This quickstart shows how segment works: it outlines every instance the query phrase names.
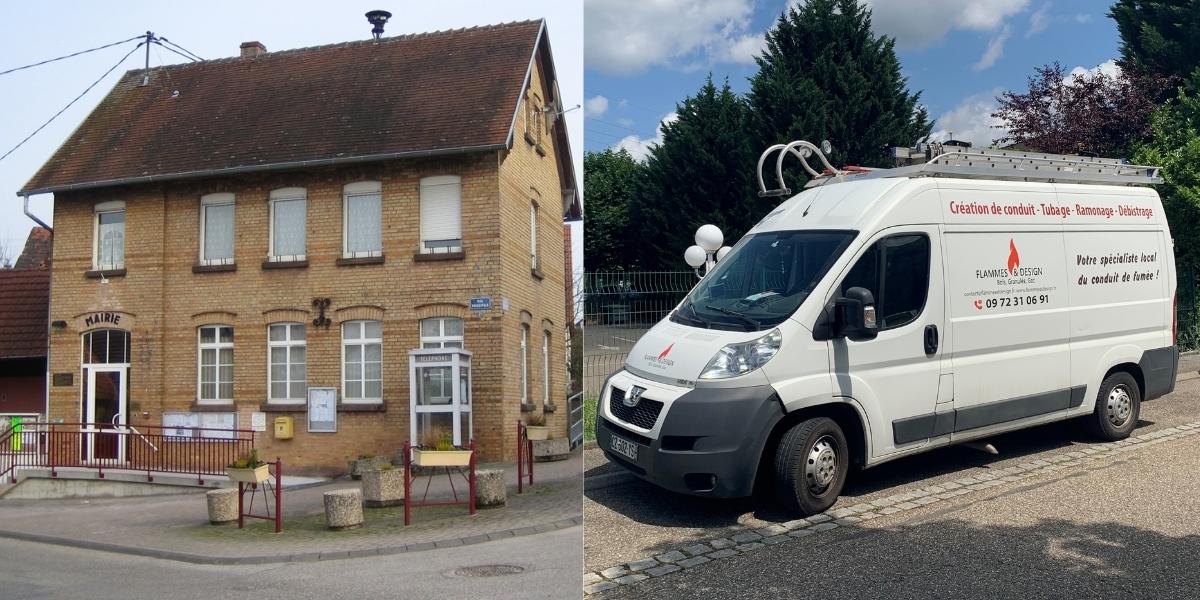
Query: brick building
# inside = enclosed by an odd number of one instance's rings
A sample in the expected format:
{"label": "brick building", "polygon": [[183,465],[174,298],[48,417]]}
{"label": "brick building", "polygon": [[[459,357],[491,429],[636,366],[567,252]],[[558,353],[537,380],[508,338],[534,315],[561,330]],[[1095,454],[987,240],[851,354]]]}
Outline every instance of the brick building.
{"label": "brick building", "polygon": [[50,279],[49,263],[50,231],[36,226],[31,230],[24,247],[11,269],[0,269],[0,434],[17,421],[37,421],[45,410],[47,335],[49,327],[47,315]]}
{"label": "brick building", "polygon": [[[447,406],[457,387],[448,370],[430,369],[410,377],[411,351],[422,348],[466,349],[471,362],[459,385],[470,387],[474,407],[458,407],[463,438],[472,427],[483,460],[515,458],[515,422],[543,412],[556,437],[567,436],[563,220],[580,219],[580,208],[545,23],[532,21],[267,53],[259,42],[242,43],[241,56],[128,73],[18,194],[55,193],[51,319],[67,322],[49,333],[50,419],[247,428],[268,423],[255,438],[263,456],[281,456],[292,472],[332,472],[359,454],[392,455],[410,436],[410,399],[431,410],[418,419],[418,436],[454,424]],[[269,424],[278,416],[294,417],[294,439],[276,439]],[[313,388],[324,388],[336,402],[309,409]]]}

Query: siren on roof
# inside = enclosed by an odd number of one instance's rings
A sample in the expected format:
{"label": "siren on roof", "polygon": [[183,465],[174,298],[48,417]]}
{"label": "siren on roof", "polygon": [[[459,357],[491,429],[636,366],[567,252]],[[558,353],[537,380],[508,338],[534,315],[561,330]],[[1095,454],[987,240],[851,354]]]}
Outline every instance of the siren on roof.
{"label": "siren on roof", "polygon": [[373,10],[365,13],[365,17],[374,26],[371,32],[375,40],[379,40],[384,32],[384,27],[392,15],[390,12],[383,10]]}

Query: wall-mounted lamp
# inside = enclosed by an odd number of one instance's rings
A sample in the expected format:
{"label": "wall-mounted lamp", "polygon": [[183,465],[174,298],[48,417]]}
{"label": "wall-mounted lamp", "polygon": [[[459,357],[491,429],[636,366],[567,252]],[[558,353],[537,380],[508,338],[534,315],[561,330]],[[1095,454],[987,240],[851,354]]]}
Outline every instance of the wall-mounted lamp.
{"label": "wall-mounted lamp", "polygon": [[67,322],[64,320],[55,320],[51,322],[51,326],[55,329],[65,329],[67,326]]}

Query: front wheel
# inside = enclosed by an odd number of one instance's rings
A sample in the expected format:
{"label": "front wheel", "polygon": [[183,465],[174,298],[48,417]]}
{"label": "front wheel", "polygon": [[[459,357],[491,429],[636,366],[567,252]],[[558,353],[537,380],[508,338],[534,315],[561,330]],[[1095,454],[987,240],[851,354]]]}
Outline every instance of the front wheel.
{"label": "front wheel", "polygon": [[783,435],[777,448],[774,464],[776,495],[787,510],[805,516],[822,512],[834,504],[841,492],[849,469],[849,452],[844,433],[834,420],[824,417],[820,417],[799,422]]}
{"label": "front wheel", "polygon": [[1095,409],[1092,415],[1087,418],[1088,425],[1093,434],[1105,441],[1117,441],[1127,438],[1135,428],[1140,414],[1140,389],[1135,379],[1129,373],[1121,371],[1111,374],[1102,382],[1097,396]]}

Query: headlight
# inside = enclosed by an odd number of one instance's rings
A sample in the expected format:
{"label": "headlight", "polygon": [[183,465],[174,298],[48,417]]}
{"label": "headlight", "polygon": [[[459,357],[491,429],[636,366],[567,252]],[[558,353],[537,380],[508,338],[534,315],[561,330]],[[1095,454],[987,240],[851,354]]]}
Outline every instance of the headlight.
{"label": "headlight", "polygon": [[775,329],[764,336],[748,342],[727,345],[717,352],[700,375],[700,379],[720,379],[738,376],[751,372],[763,366],[777,353],[781,346],[782,336],[779,330]]}

